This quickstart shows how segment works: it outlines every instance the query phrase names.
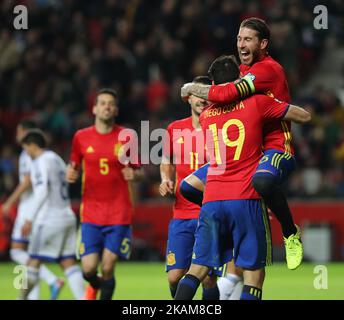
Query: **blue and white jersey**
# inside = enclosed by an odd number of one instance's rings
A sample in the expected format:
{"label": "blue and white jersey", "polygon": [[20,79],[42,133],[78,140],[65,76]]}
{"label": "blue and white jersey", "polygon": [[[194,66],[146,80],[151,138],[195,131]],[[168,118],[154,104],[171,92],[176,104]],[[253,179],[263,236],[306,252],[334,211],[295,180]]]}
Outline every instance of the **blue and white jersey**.
{"label": "blue and white jersey", "polygon": [[62,158],[52,151],[46,150],[38,157],[32,161],[30,173],[30,177],[33,190],[33,202],[27,218],[35,223],[50,225],[63,225],[75,222],[76,218],[71,208],[70,199],[68,193],[68,185],[65,179],[65,175],[66,165]]}

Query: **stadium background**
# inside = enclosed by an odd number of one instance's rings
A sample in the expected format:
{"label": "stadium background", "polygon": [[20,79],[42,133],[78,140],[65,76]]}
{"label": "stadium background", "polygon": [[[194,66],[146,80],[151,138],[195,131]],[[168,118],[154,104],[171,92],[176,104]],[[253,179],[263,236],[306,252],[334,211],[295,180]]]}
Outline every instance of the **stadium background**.
{"label": "stadium background", "polygon": [[[344,253],[344,137],[344,3],[339,0],[322,2],[310,0],[261,1],[217,0],[115,0],[93,1],[69,0],[31,0],[23,1],[3,0],[0,4],[0,199],[5,199],[17,184],[17,158],[19,150],[14,141],[15,125],[23,118],[32,118],[48,133],[51,147],[67,161],[72,135],[77,129],[93,124],[91,109],[97,89],[104,86],[116,88],[120,96],[120,114],[118,122],[140,131],[140,120],[149,120],[150,130],[166,127],[169,122],[189,115],[189,106],[181,101],[179,93],[181,85],[196,76],[205,74],[211,61],[220,54],[236,52],[236,37],[240,21],[253,15],[267,20],[271,28],[270,54],[283,65],[286,71],[293,102],[312,110],[313,122],[304,126],[293,126],[293,137],[299,166],[285,187],[292,206],[296,222],[300,224],[304,231],[305,261],[326,265],[331,261],[343,261]],[[133,260],[157,262],[163,273],[162,261],[167,233],[167,223],[171,216],[171,199],[161,199],[158,192],[160,180],[158,165],[145,165],[146,179],[135,188],[135,198],[137,206],[134,225],[135,235]],[[6,280],[11,282],[12,272],[8,264],[8,246],[12,223],[0,215],[0,258],[5,262],[0,264],[2,278],[8,273]],[[27,5],[29,16],[29,30],[13,30],[13,7],[19,4]],[[328,13],[328,29],[315,29],[313,23],[315,17],[314,6],[325,3]],[[272,219],[275,260],[284,260],[284,254],[279,225]],[[80,184],[71,188],[74,207],[77,212],[80,195]],[[339,262],[334,269],[344,274],[344,267]],[[304,269],[312,273],[311,265],[305,265]],[[162,287],[167,285],[162,272]],[[285,274],[287,268],[277,265]],[[275,268],[276,282],[280,280]],[[16,214],[13,207],[12,220]]]}

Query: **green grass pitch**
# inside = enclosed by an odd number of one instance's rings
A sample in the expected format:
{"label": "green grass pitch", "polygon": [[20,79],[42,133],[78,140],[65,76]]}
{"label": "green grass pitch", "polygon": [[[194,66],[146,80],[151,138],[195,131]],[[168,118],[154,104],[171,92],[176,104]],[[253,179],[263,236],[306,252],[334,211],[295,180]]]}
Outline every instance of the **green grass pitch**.
{"label": "green grass pitch", "polygon": [[[288,270],[285,264],[281,263],[277,263],[266,269],[266,278],[263,293],[263,299],[269,300],[271,299],[294,300],[304,299],[308,300],[319,299],[329,299],[344,300],[344,263],[335,263],[325,264],[327,271],[327,289],[315,289],[314,282],[325,285],[326,275],[323,271],[315,273],[315,264],[305,263],[299,268],[293,271]],[[124,262],[118,264],[116,272],[117,285],[114,299],[123,300],[134,300],[138,299],[149,300],[170,300],[170,297],[163,263],[150,263]],[[14,278],[18,275],[14,273],[14,264],[10,263],[0,263],[0,300],[16,298],[17,292],[13,285]],[[67,283],[61,292],[59,299],[74,299]],[[41,283],[41,299],[49,299],[49,294],[48,287],[45,283]],[[63,278],[63,274],[57,265],[48,265],[48,267]],[[199,289],[196,298],[200,300],[200,291]],[[319,277],[323,277],[323,282],[321,282]]]}

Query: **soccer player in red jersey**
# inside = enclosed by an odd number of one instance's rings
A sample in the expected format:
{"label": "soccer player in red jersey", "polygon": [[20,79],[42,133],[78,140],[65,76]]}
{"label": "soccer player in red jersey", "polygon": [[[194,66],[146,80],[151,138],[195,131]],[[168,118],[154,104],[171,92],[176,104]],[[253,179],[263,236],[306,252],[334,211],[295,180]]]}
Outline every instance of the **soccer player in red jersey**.
{"label": "soccer player in red jersey", "polygon": [[[160,168],[161,177],[160,192],[161,196],[175,195],[175,199],[173,211],[173,218],[170,222],[169,227],[168,240],[166,252],[166,268],[171,295],[174,298],[178,283],[186,273],[191,263],[192,253],[195,239],[194,235],[196,230],[200,209],[200,205],[195,204],[187,200],[180,194],[179,187],[182,180],[207,162],[207,156],[205,146],[204,135],[199,122],[199,117],[202,111],[208,104],[206,100],[191,95],[188,100],[191,107],[191,116],[187,118],[175,121],[169,124],[164,140],[163,152],[163,156]],[[219,300],[219,293],[216,282],[216,275],[212,274],[211,276],[207,276],[203,282],[203,300]],[[210,78],[201,76],[195,78],[192,82],[207,84],[211,83]]]}
{"label": "soccer player in red jersey", "polygon": [[[248,18],[241,23],[237,39],[237,47],[241,62],[240,69],[240,79],[225,85],[216,85],[208,86],[189,83],[182,88],[182,96],[193,94],[215,103],[231,103],[255,93],[263,93],[274,97],[282,101],[290,102],[289,92],[286,77],[282,66],[269,56],[267,49],[270,37],[270,30],[264,21],[258,18]],[[303,251],[299,227],[295,225],[285,196],[280,185],[287,179],[295,167],[294,150],[292,145],[291,126],[290,121],[274,120],[264,126],[264,156],[256,171],[252,181],[254,188],[263,198],[268,206],[275,215],[281,225],[285,243],[288,269],[296,269],[302,261]]]}
{"label": "soccer player in red jersey", "polygon": [[[143,172],[138,163],[138,159],[129,164],[123,164],[121,160],[121,148],[124,142],[119,140],[119,135],[124,128],[114,123],[118,113],[117,98],[116,92],[110,89],[101,89],[98,93],[93,110],[95,117],[95,125],[77,131],[73,138],[70,160],[66,173],[66,180],[70,183],[75,183],[79,176],[80,167],[82,171],[82,202],[80,207],[81,225],[81,239],[80,252],[84,278],[90,284],[86,292],[85,299],[95,299],[99,288],[101,293],[100,300],[111,300],[115,287],[114,267],[119,258],[129,259],[131,248],[131,228],[133,207],[130,199],[129,182],[142,178]],[[99,263],[101,267],[101,278],[96,275]]]}
{"label": "soccer player in red jersey", "polygon": [[[204,198],[197,229],[192,264],[187,274],[179,283],[175,299],[180,300],[192,299],[200,283],[211,268],[219,266],[233,259],[236,265],[244,270],[244,286],[241,299],[250,300],[260,300],[262,296],[262,289],[265,273],[265,266],[271,263],[271,239],[269,235],[269,223],[264,204],[251,184],[252,177],[255,173],[257,165],[262,156],[263,130],[263,124],[276,119],[290,120],[302,123],[309,121],[310,117],[309,113],[301,108],[274,99],[265,95],[255,95],[246,99],[230,104],[213,104],[206,108],[200,116],[200,123],[207,136],[206,144],[210,157],[210,166],[207,177]],[[219,62],[227,68],[227,72],[235,79],[240,73],[234,57],[219,57]],[[212,69],[210,69],[213,79],[217,83],[216,74],[212,74]]]}

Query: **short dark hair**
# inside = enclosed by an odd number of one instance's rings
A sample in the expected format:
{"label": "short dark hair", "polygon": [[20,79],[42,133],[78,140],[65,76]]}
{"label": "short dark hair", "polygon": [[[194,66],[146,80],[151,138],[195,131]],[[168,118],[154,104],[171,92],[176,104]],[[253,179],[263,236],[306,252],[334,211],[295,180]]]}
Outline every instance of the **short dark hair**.
{"label": "short dark hair", "polygon": [[192,81],[194,83],[198,83],[207,85],[211,85],[212,83],[211,84],[211,79],[207,76],[199,76],[195,77]]}
{"label": "short dark hair", "polygon": [[248,18],[242,21],[240,25],[240,28],[248,28],[257,31],[259,40],[266,39],[269,41],[270,39],[270,30],[266,22],[262,19],[255,17],[250,17],[252,18]]}
{"label": "short dark hair", "polygon": [[234,81],[238,79],[240,73],[238,64],[236,59],[234,55],[222,55],[214,60],[209,68],[208,72],[210,79],[212,79],[213,80],[215,84],[220,84]]}
{"label": "short dark hair", "polygon": [[28,119],[23,119],[25,120],[21,120],[18,124],[19,125],[23,128],[29,130],[29,129],[33,129],[37,128],[37,124],[32,120]]}
{"label": "short dark hair", "polygon": [[112,95],[116,102],[118,98],[118,96],[117,92],[113,89],[109,88],[102,88],[98,90],[97,93],[96,99],[95,103],[97,103],[98,96],[102,94],[107,94]]}
{"label": "short dark hair", "polygon": [[39,129],[32,129],[27,132],[27,133],[23,138],[21,141],[21,144],[34,144],[43,149],[46,148],[47,142],[44,133]]}

